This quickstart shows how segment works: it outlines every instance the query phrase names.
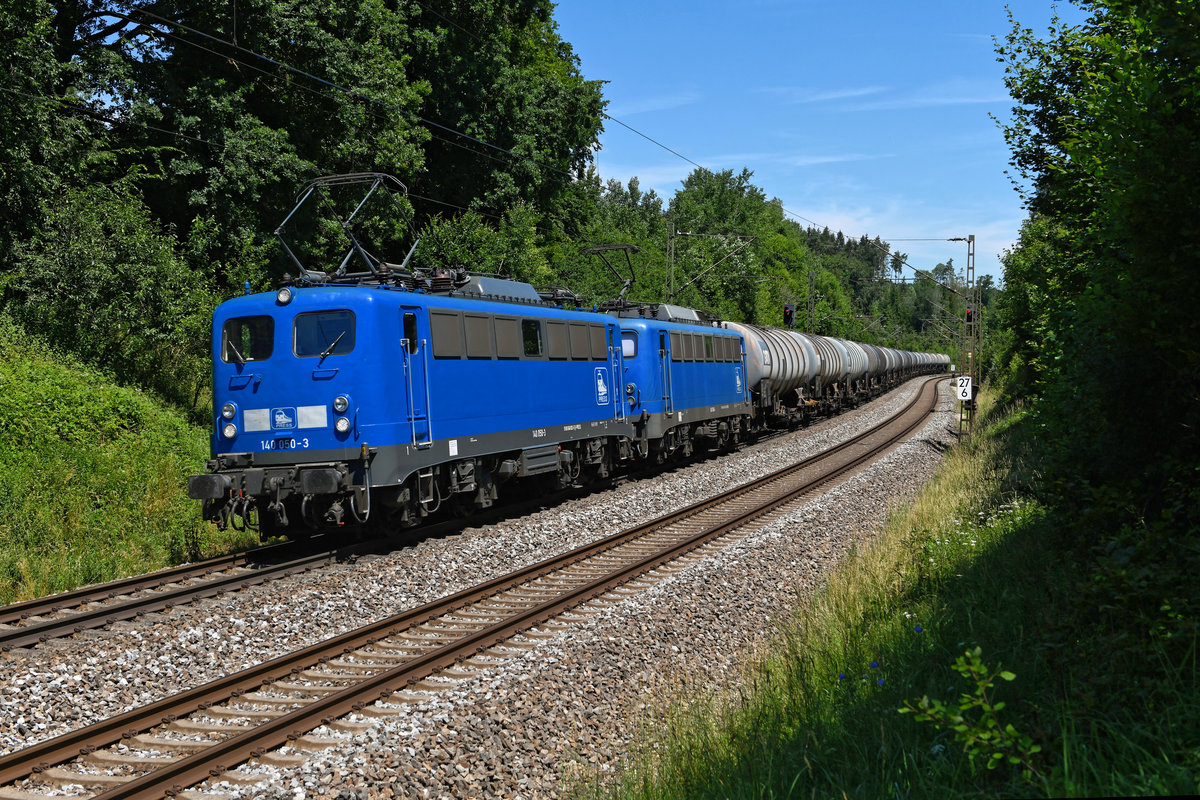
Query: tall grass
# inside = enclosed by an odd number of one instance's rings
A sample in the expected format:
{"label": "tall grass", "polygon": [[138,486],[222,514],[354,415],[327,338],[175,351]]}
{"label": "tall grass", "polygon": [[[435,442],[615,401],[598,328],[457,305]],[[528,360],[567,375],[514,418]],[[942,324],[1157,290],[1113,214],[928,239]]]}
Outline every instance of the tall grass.
{"label": "tall grass", "polygon": [[82,585],[157,568],[250,543],[237,534],[220,534],[200,520],[197,504],[186,497],[185,475],[202,469],[208,452],[207,432],[186,422],[186,413],[134,389],[118,386],[104,375],[79,364],[30,337],[9,320],[0,315],[0,389],[5,402],[0,405],[0,604],[66,590]]}
{"label": "tall grass", "polygon": [[[983,396],[982,418],[991,424],[971,441],[951,450],[941,471],[910,508],[894,515],[883,532],[846,558],[823,590],[781,630],[768,654],[749,669],[741,695],[691,703],[671,717],[665,731],[654,732],[614,785],[594,784],[577,789],[580,796],[770,798],[807,797],[969,797],[1197,792],[1200,758],[1195,665],[1162,665],[1161,714],[1142,715],[1136,723],[1118,714],[1072,707],[1072,698],[1087,696],[1068,669],[1076,654],[1065,651],[1061,626],[1072,624],[1063,599],[1074,595],[1079,574],[1054,551],[1053,514],[1022,489],[1036,473],[1035,442],[1022,431],[1024,411],[999,416]],[[1103,642],[1072,642],[1081,660]]]}

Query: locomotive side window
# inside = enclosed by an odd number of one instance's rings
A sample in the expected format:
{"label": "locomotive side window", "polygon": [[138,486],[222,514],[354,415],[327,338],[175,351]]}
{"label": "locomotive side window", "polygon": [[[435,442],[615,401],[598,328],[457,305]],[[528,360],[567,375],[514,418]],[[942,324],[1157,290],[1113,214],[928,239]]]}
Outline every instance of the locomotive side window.
{"label": "locomotive side window", "polygon": [[222,326],[222,343],[221,354],[222,360],[228,363],[241,363],[265,360],[270,357],[273,349],[274,319],[269,316],[255,316],[230,319]]}
{"label": "locomotive side window", "polygon": [[673,330],[670,334],[671,356],[672,360],[679,361],[684,360],[684,356],[682,342],[682,338],[679,332]]}
{"label": "locomotive side window", "polygon": [[296,315],[293,327],[293,352],[298,357],[324,357],[346,354],[354,350],[355,338],[355,318],[353,312],[346,310],[334,310],[331,311],[307,312]]}
{"label": "locomotive side window", "polygon": [[714,344],[712,336],[706,335],[704,338],[704,345],[705,361],[714,361]]}
{"label": "locomotive side window", "polygon": [[468,358],[492,358],[492,325],[490,316],[468,313],[465,317],[467,352]]}
{"label": "locomotive side window", "polygon": [[591,356],[592,360],[607,361],[608,356],[607,339],[606,329],[603,326],[593,325],[589,327],[589,332],[591,343]]}
{"label": "locomotive side window", "polygon": [[568,325],[569,335],[570,352],[572,360],[589,360],[591,355],[590,350],[590,342],[587,325],[572,323]]}
{"label": "locomotive side window", "polygon": [[693,338],[690,334],[680,334],[683,342],[683,360],[688,362],[695,361],[695,350]]}
{"label": "locomotive side window", "polygon": [[502,359],[515,359],[520,357],[522,353],[522,341],[519,322],[516,318],[496,317],[494,321],[497,350],[497,356]]}
{"label": "locomotive side window", "polygon": [[522,334],[524,355],[528,357],[540,357],[543,353],[543,349],[541,329],[541,325],[538,320],[526,319],[522,321]]}
{"label": "locomotive side window", "polygon": [[408,312],[403,314],[403,338],[407,340],[407,349],[410,354],[416,354],[419,347],[417,322],[415,313]]}
{"label": "locomotive side window", "polygon": [[568,359],[568,351],[567,324],[560,322],[546,322],[547,334],[547,354],[552,359]]}
{"label": "locomotive side window", "polygon": [[637,335],[635,331],[623,331],[621,340],[622,346],[622,353],[624,358],[636,358],[638,354],[638,346]]}
{"label": "locomotive side window", "polygon": [[464,348],[459,313],[430,310],[430,321],[433,350],[433,355],[438,358],[461,358]]}

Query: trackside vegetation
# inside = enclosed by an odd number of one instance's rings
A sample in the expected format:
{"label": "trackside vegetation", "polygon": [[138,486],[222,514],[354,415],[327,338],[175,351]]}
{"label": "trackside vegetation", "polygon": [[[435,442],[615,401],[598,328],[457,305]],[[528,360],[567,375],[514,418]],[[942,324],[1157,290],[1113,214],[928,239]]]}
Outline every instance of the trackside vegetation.
{"label": "trackside vegetation", "polygon": [[[646,731],[645,746],[615,786],[576,789],[579,797],[638,798],[681,797],[708,798],[1132,796],[1152,794],[1194,794],[1200,787],[1200,691],[1197,687],[1196,622],[1159,609],[1157,576],[1142,575],[1141,586],[1124,568],[1137,561],[1118,541],[1145,533],[1121,530],[1102,540],[1079,539],[1030,488],[1042,457],[1037,420],[1026,408],[997,409],[995,392],[982,395],[986,426],[972,440],[950,451],[941,472],[909,508],[892,516],[884,531],[844,560],[821,592],[782,627],[768,656],[746,671],[744,692],[730,700],[698,698],[671,719],[666,735],[657,726]],[[1165,577],[1180,588],[1194,559]]]}
{"label": "trackside vegetation", "polygon": [[202,524],[183,488],[186,475],[202,467],[208,453],[207,431],[188,422],[186,413],[144,392],[125,387],[29,335],[7,317],[0,315],[0,385],[7,401],[0,408],[0,556],[0,603],[46,595],[114,577],[142,572],[249,545],[244,536]]}

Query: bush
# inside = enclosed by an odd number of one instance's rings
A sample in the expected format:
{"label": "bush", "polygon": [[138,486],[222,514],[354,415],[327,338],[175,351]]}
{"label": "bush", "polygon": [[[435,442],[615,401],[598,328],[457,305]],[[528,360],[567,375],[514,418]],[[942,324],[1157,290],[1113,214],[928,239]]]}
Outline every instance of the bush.
{"label": "bush", "polygon": [[113,374],[123,383],[142,385],[185,407],[193,406],[209,376],[209,324],[216,300],[203,277],[188,267],[178,253],[175,236],[159,231],[133,189],[131,180],[111,186],[98,185],[66,191],[63,201],[45,209],[45,223],[37,236],[17,249],[17,269],[10,288],[18,302],[9,306],[24,328],[76,353],[83,360]]}
{"label": "bush", "polygon": [[186,497],[184,477],[201,470],[208,453],[207,432],[188,423],[181,413],[138,390],[118,386],[102,374],[53,351],[4,315],[0,315],[0,384],[6,401],[0,408],[0,603],[63,591],[77,586],[162,567],[251,543],[230,538],[201,521],[198,505]]}

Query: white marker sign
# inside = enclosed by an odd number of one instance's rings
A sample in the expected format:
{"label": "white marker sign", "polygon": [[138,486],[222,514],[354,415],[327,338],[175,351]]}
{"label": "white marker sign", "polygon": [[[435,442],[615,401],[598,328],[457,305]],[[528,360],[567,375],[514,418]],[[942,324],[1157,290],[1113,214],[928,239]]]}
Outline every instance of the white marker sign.
{"label": "white marker sign", "polygon": [[971,376],[959,376],[956,380],[956,396],[959,401],[968,402],[972,400],[972,380]]}

